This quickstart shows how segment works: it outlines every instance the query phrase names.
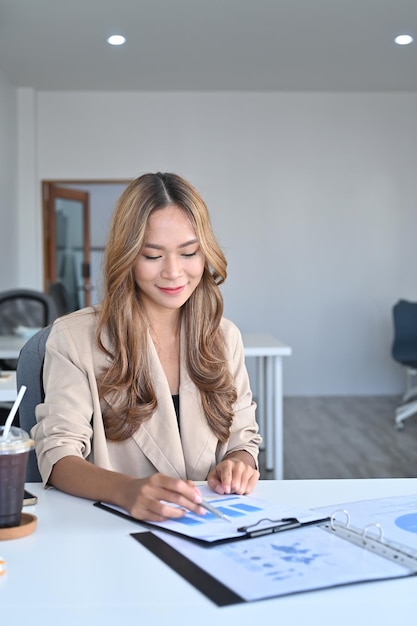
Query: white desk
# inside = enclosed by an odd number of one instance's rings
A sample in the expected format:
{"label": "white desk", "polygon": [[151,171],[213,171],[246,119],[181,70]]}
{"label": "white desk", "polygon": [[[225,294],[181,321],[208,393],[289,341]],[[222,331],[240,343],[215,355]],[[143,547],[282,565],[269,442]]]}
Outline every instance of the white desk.
{"label": "white desk", "polygon": [[24,338],[14,335],[0,335],[0,359],[18,359],[20,351],[25,344],[28,340],[28,338]]}
{"label": "white desk", "polygon": [[257,361],[257,373],[258,403],[257,418],[260,428],[260,432],[263,437],[266,451],[266,469],[274,471],[274,478],[283,479],[283,373],[282,357],[291,355],[292,349],[271,335],[257,334],[242,334],[245,357],[255,357]]}
{"label": "white desk", "polygon": [[0,377],[0,402],[14,402],[17,396],[16,371],[3,371]]}
{"label": "white desk", "polygon": [[[383,626],[398,624],[414,624],[417,605],[415,577],[403,579],[354,585],[274,599],[219,608],[131,537],[129,533],[138,532],[144,527],[93,507],[90,501],[79,499],[51,489],[44,491],[40,484],[29,484],[28,489],[39,496],[38,505],[24,509],[38,516],[38,526],[33,534],[24,538],[0,542],[0,554],[6,561],[7,572],[0,579],[1,624],[29,623],[33,626],[102,626],[150,624],[157,626],[175,625],[190,626],[252,626],[256,624],[314,624],[346,626],[371,622]],[[368,480],[262,481],[253,494],[289,504],[314,507],[367,498],[417,493],[417,479],[376,479]]]}

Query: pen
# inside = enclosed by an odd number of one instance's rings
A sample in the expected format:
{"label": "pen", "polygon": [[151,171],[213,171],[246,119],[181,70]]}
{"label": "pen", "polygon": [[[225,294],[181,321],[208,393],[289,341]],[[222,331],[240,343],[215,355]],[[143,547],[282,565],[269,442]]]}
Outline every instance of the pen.
{"label": "pen", "polygon": [[199,506],[201,506],[219,518],[223,519],[231,523],[231,520],[215,507],[214,506],[203,499]]}

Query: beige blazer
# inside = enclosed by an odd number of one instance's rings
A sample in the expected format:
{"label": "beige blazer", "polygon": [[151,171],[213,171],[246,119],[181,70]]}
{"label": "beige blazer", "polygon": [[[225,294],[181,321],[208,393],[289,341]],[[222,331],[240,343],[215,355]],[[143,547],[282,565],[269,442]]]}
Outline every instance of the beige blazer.
{"label": "beige blazer", "polygon": [[108,367],[107,356],[96,346],[95,337],[97,314],[92,306],[59,319],[54,324],[47,341],[44,370],[45,401],[36,408],[37,425],[30,431],[35,443],[40,472],[45,485],[54,464],[66,455],[80,456],[101,467],[141,477],[159,472],[184,479],[205,480],[209,472],[228,452],[245,449],[257,461],[260,438],[255,417],[255,407],[244,362],[243,345],[239,329],[231,322],[223,318],[221,326],[225,338],[228,362],[234,378],[238,396],[230,437],[226,444],[221,444],[209,427],[203,412],[199,393],[187,372],[183,357],[180,361],[180,430],[177,420],[169,386],[154,346],[149,335],[149,360],[158,406],[150,420],[143,424],[131,438],[123,442],[113,442],[106,439],[96,380],[98,374]]}

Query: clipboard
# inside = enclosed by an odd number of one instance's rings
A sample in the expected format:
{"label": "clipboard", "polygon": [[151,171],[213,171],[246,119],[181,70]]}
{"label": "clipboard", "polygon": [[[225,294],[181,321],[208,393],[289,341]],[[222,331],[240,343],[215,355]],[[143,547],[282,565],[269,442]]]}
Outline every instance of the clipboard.
{"label": "clipboard", "polygon": [[409,577],[417,575],[417,550],[396,542],[385,540],[382,525],[372,523],[361,528],[352,526],[346,509],[335,509],[328,520],[320,524],[300,525],[291,532],[273,533],[252,537],[250,541],[235,541],[215,545],[209,550],[186,539],[159,531],[132,534],[133,538],[175,571],[218,606],[261,600],[340,586]]}
{"label": "clipboard", "polygon": [[208,547],[245,539],[250,539],[261,536],[280,533],[310,525],[317,525],[329,520],[329,516],[320,512],[293,506],[281,505],[251,496],[245,496],[234,494],[220,496],[211,492],[206,487],[201,487],[202,495],[210,500],[220,511],[228,517],[226,522],[209,513],[203,516],[188,512],[184,517],[177,519],[171,519],[164,522],[150,522],[135,519],[122,509],[116,506],[101,502],[94,502],[95,506],[151,529],[165,532],[180,536],[196,543]]}
{"label": "clipboard", "polygon": [[[228,606],[234,604],[276,598],[294,594],[311,592],[334,587],[403,578],[417,575],[417,558],[382,544],[377,538],[368,537],[364,545],[362,531],[358,532],[358,543],[343,536],[343,528],[330,529],[330,522],[317,526],[312,525],[278,535],[266,535],[246,541],[235,541],[207,548],[176,536],[161,532],[132,533],[133,538],[218,606]],[[289,563],[285,561],[281,569],[272,561],[282,547],[281,562],[293,554],[294,560]],[[399,554],[404,562],[396,561]],[[253,558],[258,565],[253,568]],[[316,566],[312,564],[317,556]],[[351,527],[348,532],[352,535]]]}
{"label": "clipboard", "polygon": [[277,519],[262,518],[253,523],[246,526],[233,527],[227,534],[220,537],[206,536],[195,536],[187,534],[186,530],[183,532],[173,528],[167,527],[167,523],[155,523],[136,519],[119,508],[100,502],[95,502],[94,506],[122,517],[128,520],[154,530],[158,530],[182,537],[197,544],[209,547],[231,542],[284,532],[312,525],[318,525],[330,520],[329,516],[316,515],[310,519],[306,520],[300,520],[296,517],[285,517]]}

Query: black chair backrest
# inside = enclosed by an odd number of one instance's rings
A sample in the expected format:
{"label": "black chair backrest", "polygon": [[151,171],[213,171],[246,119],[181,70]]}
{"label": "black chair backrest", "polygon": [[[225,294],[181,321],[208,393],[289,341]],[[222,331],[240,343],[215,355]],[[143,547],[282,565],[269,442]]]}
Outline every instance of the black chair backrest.
{"label": "black chair backrest", "polygon": [[398,362],[406,366],[417,369],[417,302],[413,302],[401,299],[394,305],[393,310],[394,336],[392,347],[392,357]]}
{"label": "black chair backrest", "polygon": [[[50,332],[51,326],[42,329],[29,339],[22,349],[17,363],[16,376],[18,390],[24,384],[27,388],[19,407],[19,423],[21,428],[30,434],[31,428],[36,424],[35,410],[36,406],[44,401],[44,391],[42,377],[46,342]],[[26,480],[28,482],[41,482],[41,477],[38,468],[35,452],[33,449],[29,455]]]}
{"label": "black chair backrest", "polygon": [[5,335],[11,335],[16,334],[16,328],[20,326],[35,328],[42,328],[46,326],[56,319],[57,315],[57,311],[55,303],[52,297],[43,292],[29,289],[17,289],[0,292],[0,334]]}

